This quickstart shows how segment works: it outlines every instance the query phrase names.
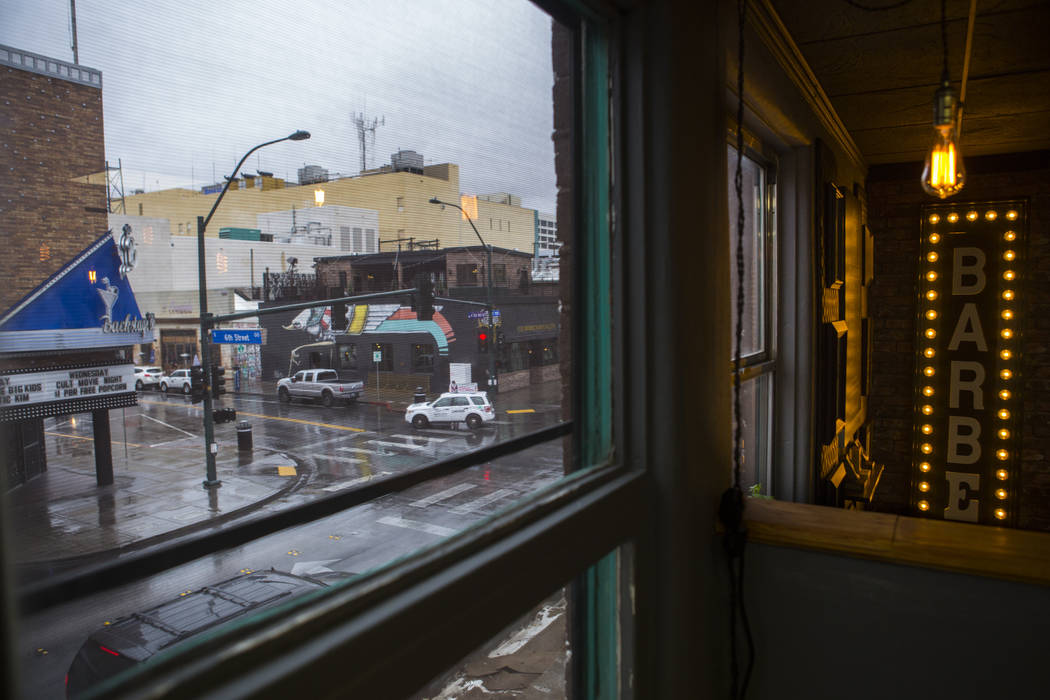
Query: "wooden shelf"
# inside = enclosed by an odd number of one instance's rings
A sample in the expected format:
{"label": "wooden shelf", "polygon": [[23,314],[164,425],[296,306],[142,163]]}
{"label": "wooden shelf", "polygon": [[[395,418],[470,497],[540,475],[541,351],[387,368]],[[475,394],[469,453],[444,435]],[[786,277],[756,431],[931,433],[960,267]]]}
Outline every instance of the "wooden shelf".
{"label": "wooden shelf", "polygon": [[856,511],[763,499],[749,498],[746,505],[745,520],[751,542],[815,550],[900,564],[926,567],[1042,585],[1050,585],[1050,533],[1045,533],[870,512]]}

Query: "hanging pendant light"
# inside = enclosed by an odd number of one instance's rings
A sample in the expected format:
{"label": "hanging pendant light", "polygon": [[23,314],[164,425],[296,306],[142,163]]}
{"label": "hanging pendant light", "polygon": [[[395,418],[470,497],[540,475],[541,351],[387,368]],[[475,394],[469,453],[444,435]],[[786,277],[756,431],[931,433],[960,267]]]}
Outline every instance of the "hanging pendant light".
{"label": "hanging pendant light", "polygon": [[965,171],[961,154],[958,147],[956,130],[958,101],[949,80],[947,46],[946,0],[942,0],[942,16],[941,21],[943,56],[943,68],[940,86],[934,97],[934,123],[935,139],[925,159],[922,181],[923,189],[929,194],[944,199],[957,193],[963,188],[965,180]]}

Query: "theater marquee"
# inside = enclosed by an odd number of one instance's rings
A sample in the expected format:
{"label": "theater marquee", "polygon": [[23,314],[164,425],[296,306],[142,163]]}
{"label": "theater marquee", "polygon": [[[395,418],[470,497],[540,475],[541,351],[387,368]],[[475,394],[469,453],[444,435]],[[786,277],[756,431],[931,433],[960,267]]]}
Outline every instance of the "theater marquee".
{"label": "theater marquee", "polygon": [[917,329],[912,492],[911,503],[916,514],[955,520],[999,525],[1013,523],[1017,504],[1016,481],[1019,463],[1020,393],[1020,334],[1026,207],[1023,201],[932,205],[923,208]]}

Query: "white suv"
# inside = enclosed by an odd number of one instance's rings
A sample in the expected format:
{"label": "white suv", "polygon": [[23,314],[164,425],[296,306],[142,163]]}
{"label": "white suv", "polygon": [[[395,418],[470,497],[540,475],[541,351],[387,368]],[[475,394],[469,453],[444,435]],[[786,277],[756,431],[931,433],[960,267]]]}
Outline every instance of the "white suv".
{"label": "white suv", "polygon": [[404,418],[416,428],[425,428],[432,423],[445,423],[452,424],[464,422],[472,429],[480,427],[484,422],[494,420],[495,414],[485,392],[473,393],[444,393],[435,401],[408,405]]}
{"label": "white suv", "polygon": [[135,384],[136,390],[141,391],[148,388],[156,389],[163,375],[163,370],[159,367],[152,366],[142,367],[137,366],[134,368]]}
{"label": "white suv", "polygon": [[163,393],[172,390],[178,390],[185,394],[190,394],[192,389],[190,373],[190,369],[180,369],[174,371],[170,374],[161,378],[160,383],[160,389]]}

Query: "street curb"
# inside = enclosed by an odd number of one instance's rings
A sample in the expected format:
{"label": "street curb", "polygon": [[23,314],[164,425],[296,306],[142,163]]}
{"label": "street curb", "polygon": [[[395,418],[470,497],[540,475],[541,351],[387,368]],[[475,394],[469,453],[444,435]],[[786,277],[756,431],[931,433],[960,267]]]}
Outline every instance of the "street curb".
{"label": "street curb", "polygon": [[[225,524],[292,492],[305,484],[310,474],[302,470],[303,461],[294,455],[288,456],[296,462],[297,478],[280,489],[261,499],[214,518],[181,527],[121,546],[106,550],[101,550],[71,557],[46,560],[38,560],[14,563],[15,574],[18,579],[31,579],[39,575],[51,575],[76,566],[88,561],[106,561],[133,552],[149,548],[158,544],[185,536],[201,530]],[[271,451],[275,453],[286,454],[283,452]]]}

